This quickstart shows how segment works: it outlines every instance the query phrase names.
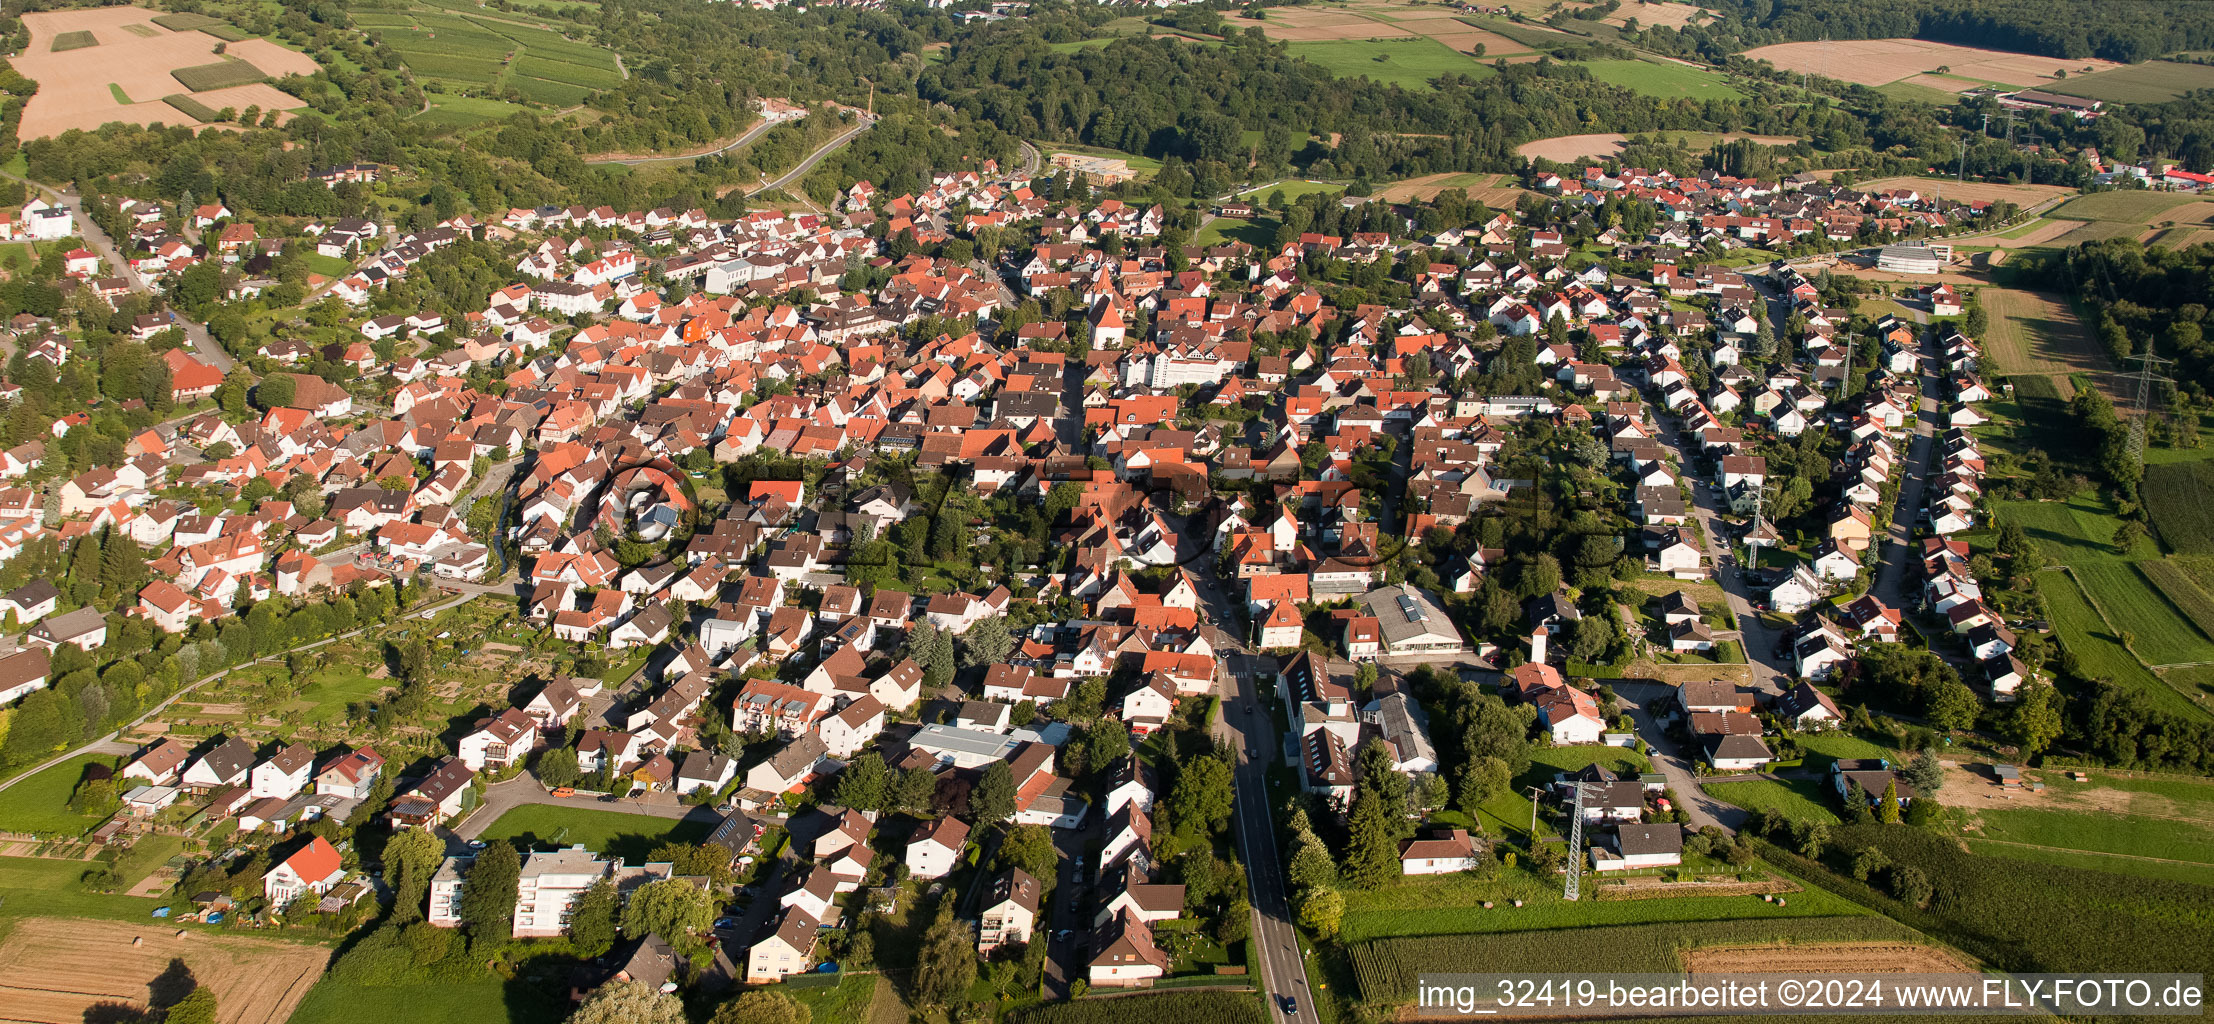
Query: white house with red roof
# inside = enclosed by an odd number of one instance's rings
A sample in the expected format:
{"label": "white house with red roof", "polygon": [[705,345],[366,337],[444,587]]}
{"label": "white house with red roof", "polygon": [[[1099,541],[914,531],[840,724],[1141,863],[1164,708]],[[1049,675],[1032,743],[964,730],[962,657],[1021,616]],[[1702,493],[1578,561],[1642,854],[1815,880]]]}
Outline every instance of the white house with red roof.
{"label": "white house with red roof", "polygon": [[322,836],[315,836],[305,845],[264,874],[264,894],[271,906],[282,909],[300,896],[311,893],[320,897],[345,876],[339,853]]}

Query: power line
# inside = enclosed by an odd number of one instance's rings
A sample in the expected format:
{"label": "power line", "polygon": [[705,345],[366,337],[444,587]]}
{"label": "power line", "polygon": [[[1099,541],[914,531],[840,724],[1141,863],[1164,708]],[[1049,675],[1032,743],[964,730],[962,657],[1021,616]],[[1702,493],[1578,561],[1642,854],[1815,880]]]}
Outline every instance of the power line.
{"label": "power line", "polygon": [[2132,421],[2128,442],[2128,453],[2133,462],[2142,470],[2146,443],[2147,427],[2151,413],[2152,386],[2155,381],[2173,383],[2173,379],[2156,373],[2155,366],[2170,364],[2174,361],[2155,356],[2149,349],[2144,353],[2126,357],[2125,361],[2139,362],[2141,368],[2133,375],[2137,382]]}

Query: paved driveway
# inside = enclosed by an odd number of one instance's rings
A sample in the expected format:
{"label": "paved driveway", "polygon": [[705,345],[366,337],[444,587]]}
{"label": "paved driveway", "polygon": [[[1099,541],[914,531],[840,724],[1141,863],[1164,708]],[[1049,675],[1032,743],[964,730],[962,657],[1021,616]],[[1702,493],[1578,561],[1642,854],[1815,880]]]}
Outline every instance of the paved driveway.
{"label": "paved driveway", "polygon": [[1694,828],[1717,825],[1735,832],[1748,816],[1744,809],[1720,802],[1703,793],[1695,768],[1700,753],[1689,744],[1680,742],[1669,736],[1658,722],[1677,689],[1666,684],[1617,682],[1612,685],[1636,727],[1638,735],[1650,744],[1652,765],[1663,775],[1689,817],[1689,825]]}

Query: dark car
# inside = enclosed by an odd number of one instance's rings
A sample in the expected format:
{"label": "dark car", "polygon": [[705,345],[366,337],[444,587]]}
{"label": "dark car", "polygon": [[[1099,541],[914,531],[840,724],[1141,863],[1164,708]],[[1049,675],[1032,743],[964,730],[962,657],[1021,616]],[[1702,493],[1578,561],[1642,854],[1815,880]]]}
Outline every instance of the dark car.
{"label": "dark car", "polygon": [[1283,1012],[1288,1016],[1296,1016],[1298,1012],[1298,1005],[1295,996],[1286,995],[1282,997],[1281,1002],[1283,1008]]}

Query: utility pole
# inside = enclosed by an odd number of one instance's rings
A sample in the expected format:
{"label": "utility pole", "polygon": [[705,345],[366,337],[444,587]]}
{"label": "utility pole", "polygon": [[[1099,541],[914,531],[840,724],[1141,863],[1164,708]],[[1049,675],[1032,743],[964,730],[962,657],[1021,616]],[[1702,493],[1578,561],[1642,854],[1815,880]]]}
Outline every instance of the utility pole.
{"label": "utility pole", "polygon": [[2132,422],[2128,442],[2128,450],[2131,460],[2142,469],[2152,398],[2152,386],[2155,381],[2173,383],[2172,379],[2154,372],[2156,365],[2172,364],[2172,360],[2161,358],[2153,354],[2149,349],[2144,353],[2127,357],[2127,361],[2139,362],[2140,368],[2134,376],[2137,382]]}
{"label": "utility pole", "polygon": [[1529,828],[1528,835],[1534,849],[1536,841],[1536,829],[1538,805],[1539,798],[1543,791],[1543,787],[1533,786],[1528,788],[1532,797],[1531,823]]}
{"label": "utility pole", "polygon": [[1575,797],[1570,838],[1568,844],[1569,858],[1563,896],[1566,901],[1577,901],[1580,896],[1580,882],[1583,841],[1584,810],[1587,784],[1578,781],[1575,785]]}

